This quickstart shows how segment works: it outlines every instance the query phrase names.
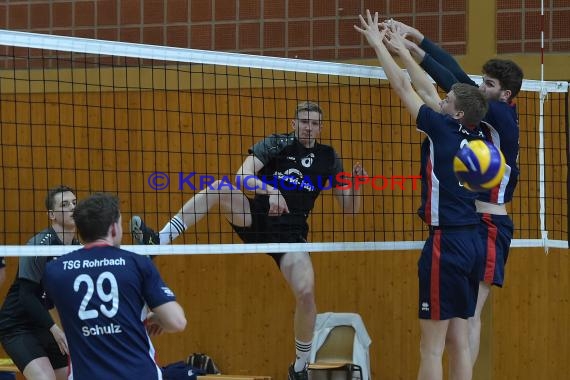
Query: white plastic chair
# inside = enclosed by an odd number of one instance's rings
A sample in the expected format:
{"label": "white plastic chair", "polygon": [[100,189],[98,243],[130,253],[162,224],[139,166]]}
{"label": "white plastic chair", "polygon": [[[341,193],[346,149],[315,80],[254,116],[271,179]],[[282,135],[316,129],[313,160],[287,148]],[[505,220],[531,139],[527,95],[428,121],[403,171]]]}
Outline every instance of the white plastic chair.
{"label": "white plastic chair", "polygon": [[355,379],[362,380],[371,380],[370,371],[369,348],[371,341],[360,315],[353,313],[329,313],[317,314],[309,371],[309,378],[313,380],[325,379],[330,380],[351,380]]}

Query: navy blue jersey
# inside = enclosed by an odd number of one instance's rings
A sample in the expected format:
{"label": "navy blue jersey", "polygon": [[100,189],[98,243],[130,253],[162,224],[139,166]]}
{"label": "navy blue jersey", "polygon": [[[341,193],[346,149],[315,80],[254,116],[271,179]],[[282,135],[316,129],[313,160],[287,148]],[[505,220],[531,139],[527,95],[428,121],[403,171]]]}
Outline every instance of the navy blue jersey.
{"label": "navy blue jersey", "polygon": [[[518,181],[519,170],[517,166],[519,150],[519,132],[518,117],[514,103],[509,104],[497,101],[490,101],[488,111],[483,120],[487,123],[487,127],[483,126],[487,140],[494,143],[504,154],[507,166],[504,177],[499,185],[487,192],[480,192],[478,199],[482,201],[500,204],[510,202]],[[453,84],[459,82],[478,86],[463,70],[452,56],[446,51],[425,37],[420,46],[426,53],[421,65],[444,91],[449,92]]]}
{"label": "navy blue jersey", "polygon": [[147,305],[152,309],[175,299],[173,292],[165,285],[153,263],[147,257],[107,245],[86,246],[47,264],[44,276],[46,290],[58,309],[70,349],[72,375],[75,380],[94,379],[154,380],[162,379],[161,372],[154,359],[154,348],[143,323],[147,315]]}
{"label": "navy blue jersey", "polygon": [[505,173],[499,185],[489,191],[479,193],[478,199],[482,201],[500,204],[506,203],[511,201],[518,181],[519,171],[518,165],[519,143],[519,126],[515,103],[508,104],[504,102],[496,101],[491,101],[489,104],[489,109],[484,119],[487,124],[483,124],[483,128],[487,140],[491,142],[500,149],[505,157],[506,163],[506,168]]}
{"label": "navy blue jersey", "polygon": [[479,224],[479,218],[476,212],[475,201],[477,194],[468,190],[461,186],[455,175],[453,168],[453,158],[462,145],[469,141],[477,139],[483,139],[483,133],[480,128],[470,130],[464,127],[456,120],[447,115],[443,115],[431,109],[424,104],[420,109],[417,118],[417,128],[428,136],[421,145],[421,162],[422,204],[418,211],[419,216],[429,225],[436,226],[454,226]]}
{"label": "navy blue jersey", "polygon": [[[257,174],[265,183],[278,188],[287,203],[289,214],[283,214],[281,218],[294,218],[304,222],[314,206],[315,201],[322,190],[330,188],[337,185],[336,176],[343,171],[342,163],[332,147],[317,143],[311,148],[304,147],[293,134],[274,134],[255,144],[249,151],[265,165]],[[258,195],[255,197],[268,197],[265,195]]]}

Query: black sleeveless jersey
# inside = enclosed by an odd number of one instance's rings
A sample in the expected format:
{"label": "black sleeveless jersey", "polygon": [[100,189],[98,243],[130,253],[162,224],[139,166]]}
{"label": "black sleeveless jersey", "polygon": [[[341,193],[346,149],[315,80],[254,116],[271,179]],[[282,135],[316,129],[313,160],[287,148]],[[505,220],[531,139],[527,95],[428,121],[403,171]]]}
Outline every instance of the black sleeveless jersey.
{"label": "black sleeveless jersey", "polygon": [[[314,205],[315,201],[322,190],[327,190],[337,186],[337,175],[342,175],[343,169],[341,161],[332,147],[317,143],[311,148],[304,147],[293,134],[274,134],[256,144],[248,150],[265,165],[257,174],[263,182],[271,186],[278,188],[287,203],[290,214],[283,217],[306,220]],[[268,195],[256,195],[256,198],[264,197],[268,199]]]}

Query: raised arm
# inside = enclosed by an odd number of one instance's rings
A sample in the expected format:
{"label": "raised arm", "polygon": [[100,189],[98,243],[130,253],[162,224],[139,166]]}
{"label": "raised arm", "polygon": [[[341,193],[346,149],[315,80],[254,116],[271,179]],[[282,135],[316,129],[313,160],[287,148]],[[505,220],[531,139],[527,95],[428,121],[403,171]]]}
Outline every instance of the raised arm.
{"label": "raised arm", "polygon": [[413,84],[418,94],[425,103],[431,108],[436,111],[440,111],[440,102],[441,100],[437,91],[434,86],[428,78],[425,73],[412,57],[409,51],[406,47],[403,37],[397,33],[388,32],[386,43],[390,49],[392,51],[400,57],[409,74]]}
{"label": "raised arm", "polygon": [[463,70],[453,56],[427,38],[418,30],[404,23],[394,20],[389,20],[392,26],[398,30],[399,34],[410,39],[415,43],[415,48],[410,44],[408,47],[411,51],[413,57],[419,62],[421,66],[436,82],[444,91],[449,92],[452,85],[458,82],[477,86]]}
{"label": "raised arm", "polygon": [[360,14],[361,28],[355,25],[354,28],[366,37],[370,45],[375,51],[380,62],[393,89],[398,95],[408,110],[416,119],[420,108],[424,103],[414,90],[408,78],[394,60],[383,41],[388,29],[379,30],[378,17],[377,11],[373,19],[369,11],[367,9],[367,21]]}
{"label": "raised arm", "polygon": [[[456,82],[451,83],[450,88],[452,84],[459,82],[477,86],[477,84],[467,75],[453,56],[436,44],[427,38],[424,37],[419,47],[426,52],[426,57],[429,57],[439,64],[435,67],[432,61],[424,59],[420,65],[431,75],[430,70],[436,70],[440,67],[443,68],[447,71],[455,78]],[[449,82],[449,78],[446,82],[438,83],[442,88],[444,84],[447,86]],[[434,74],[440,76],[445,74],[444,72],[440,73],[434,72]],[[445,91],[449,91],[449,89],[444,89]],[[437,82],[436,78],[433,79]]]}
{"label": "raised arm", "polygon": [[359,162],[353,166],[352,177],[354,180],[352,186],[346,186],[346,188],[342,188],[339,186],[335,187],[333,191],[338,202],[341,206],[344,213],[356,213],[360,211],[362,201],[361,196],[362,188],[361,184],[365,183],[364,181],[360,182],[357,180],[368,178],[368,175],[366,171]]}

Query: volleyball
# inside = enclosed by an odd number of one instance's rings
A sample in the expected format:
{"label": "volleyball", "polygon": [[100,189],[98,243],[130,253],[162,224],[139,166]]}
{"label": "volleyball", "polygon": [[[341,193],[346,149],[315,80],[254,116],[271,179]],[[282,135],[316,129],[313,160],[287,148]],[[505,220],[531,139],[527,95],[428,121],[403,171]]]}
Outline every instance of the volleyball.
{"label": "volleyball", "polygon": [[503,155],[501,151],[491,143],[483,140],[473,140],[463,146],[455,155],[453,164],[455,175],[463,186],[469,190],[479,192],[486,191],[491,189],[499,184],[504,176],[506,163]]}

